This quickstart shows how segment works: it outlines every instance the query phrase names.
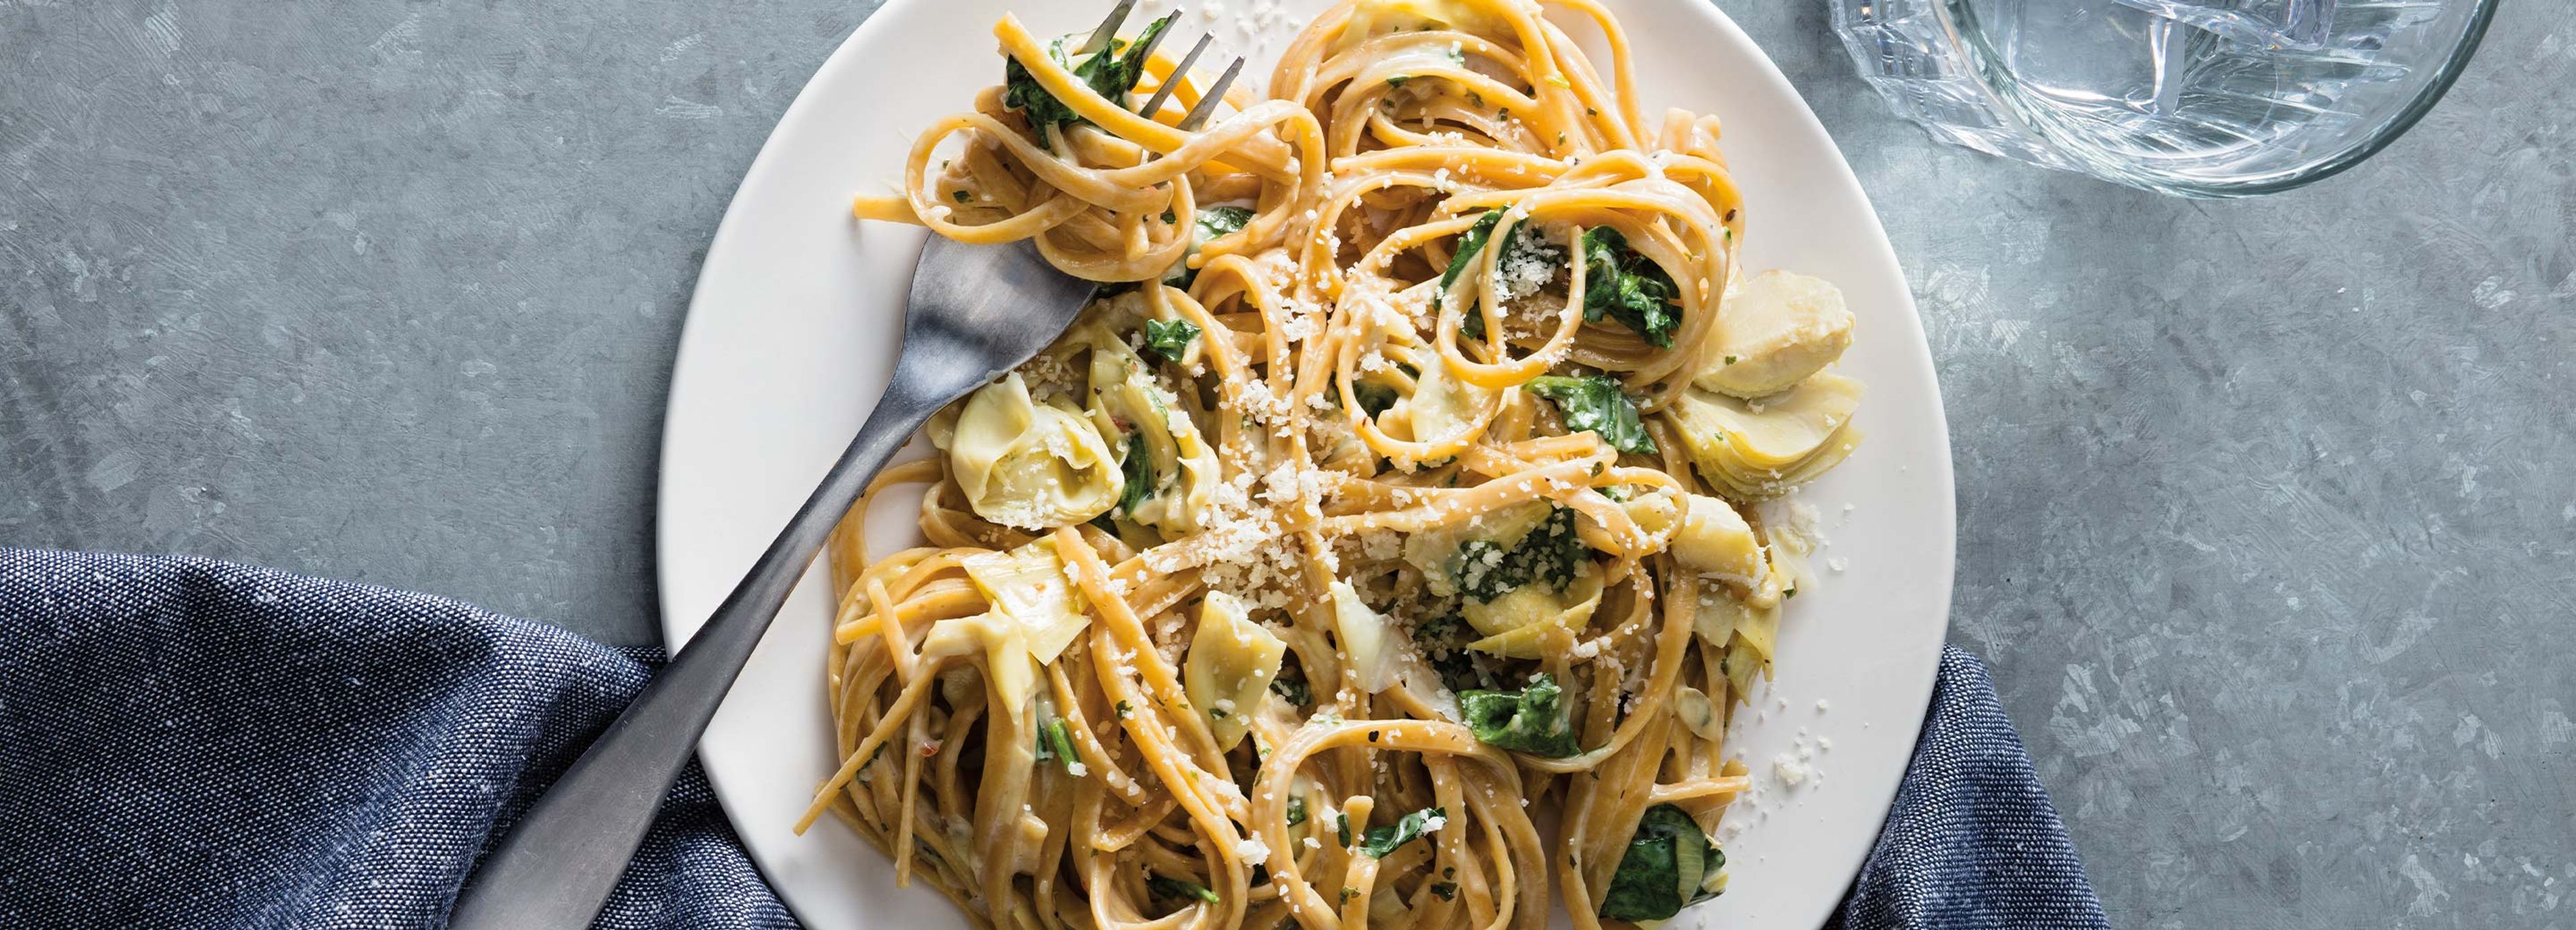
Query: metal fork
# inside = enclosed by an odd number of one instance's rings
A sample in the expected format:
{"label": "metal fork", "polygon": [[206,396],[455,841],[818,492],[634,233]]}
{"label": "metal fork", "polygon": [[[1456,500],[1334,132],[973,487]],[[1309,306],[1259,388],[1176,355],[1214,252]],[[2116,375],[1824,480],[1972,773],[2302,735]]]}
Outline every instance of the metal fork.
{"label": "metal fork", "polygon": [[[1239,55],[1184,116],[1176,128],[1193,132],[1209,119],[1246,62]],[[1199,40],[1136,113],[1151,119],[1171,97],[1175,88],[1213,42],[1213,34],[1203,34]],[[1077,50],[1076,55],[1109,51],[1116,32],[1133,8],[1137,0],[1122,0],[1113,7],[1108,17]],[[1149,59],[1169,29],[1155,29],[1142,57]],[[1165,23],[1178,19],[1180,13],[1176,10],[1162,18]]]}
{"label": "metal fork", "polygon": [[[449,915],[456,930],[575,930],[589,926],[645,834],[664,795],[690,758],[700,736],[803,571],[869,482],[934,412],[1029,360],[1067,329],[1094,290],[1094,284],[1063,274],[1046,263],[1032,243],[980,247],[932,236],[918,262],[909,295],[899,362],[879,403],[821,483],[703,626],[605,732],[535,803],[481,863]],[[1203,124],[1243,64],[1239,58],[1181,123],[1185,130]],[[1103,49],[1134,3],[1122,2],[1094,38]],[[1141,111],[1151,115],[1167,96],[1177,76]]]}

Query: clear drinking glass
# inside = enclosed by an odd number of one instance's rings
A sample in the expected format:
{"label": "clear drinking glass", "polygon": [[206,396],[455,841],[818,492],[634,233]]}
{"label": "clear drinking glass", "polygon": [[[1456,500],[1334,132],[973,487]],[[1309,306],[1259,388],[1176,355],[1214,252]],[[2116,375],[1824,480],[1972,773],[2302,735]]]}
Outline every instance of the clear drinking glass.
{"label": "clear drinking glass", "polygon": [[1986,152],[2186,197],[2246,196],[2284,190],[2320,179],[2366,159],[2414,124],[2467,65],[2499,0],[1831,0],[1835,27],[1867,78],[1900,114],[1943,140]]}

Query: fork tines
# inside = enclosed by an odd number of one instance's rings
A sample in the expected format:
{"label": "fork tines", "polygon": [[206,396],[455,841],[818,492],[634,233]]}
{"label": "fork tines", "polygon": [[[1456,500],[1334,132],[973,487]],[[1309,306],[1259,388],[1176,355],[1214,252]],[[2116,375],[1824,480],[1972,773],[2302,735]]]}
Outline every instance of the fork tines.
{"label": "fork tines", "polygon": [[1213,41],[1213,35],[1204,35],[1173,70],[1170,77],[1162,82],[1155,92],[1138,112],[1150,119],[1171,96],[1181,77],[1187,74]]}
{"label": "fork tines", "polygon": [[[1193,132],[1205,124],[1240,73],[1245,60],[1237,56],[1179,122],[1177,128]],[[1213,42],[1213,34],[1203,35],[1137,112],[1150,118],[1170,99],[1179,82],[1187,75]],[[1134,9],[1137,0],[1121,0],[1078,50],[1077,54],[1103,53],[1111,48],[1118,30]],[[1142,58],[1150,58],[1169,28],[1155,31],[1143,52]],[[1177,11],[1165,18],[1178,17]]]}
{"label": "fork tines", "polygon": [[1120,0],[1094,32],[1074,53],[1078,55],[1104,51],[1108,49],[1118,30],[1135,6],[1137,0]]}
{"label": "fork tines", "polygon": [[[1238,76],[1246,61],[1241,57],[1236,57],[1218,79],[1210,85],[1201,98],[1182,119],[1177,128],[1186,131],[1194,131],[1201,127],[1214,113],[1217,106]],[[1176,77],[1183,73],[1175,70]]]}

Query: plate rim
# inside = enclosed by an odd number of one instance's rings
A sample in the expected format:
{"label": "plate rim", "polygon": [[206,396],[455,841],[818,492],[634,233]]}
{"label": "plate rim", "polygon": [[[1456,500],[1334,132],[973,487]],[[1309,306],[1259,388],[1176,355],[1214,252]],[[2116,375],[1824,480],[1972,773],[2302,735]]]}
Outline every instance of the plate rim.
{"label": "plate rim", "polygon": [[[708,351],[705,340],[691,338],[705,322],[698,310],[710,297],[710,265],[730,240],[746,235],[736,213],[742,192],[776,173],[782,136],[816,118],[817,88],[837,73],[852,68],[862,42],[890,29],[896,13],[942,0],[887,0],[852,29],[804,82],[768,132],[757,154],[727,197],[725,210],[700,262],[673,356],[656,451],[653,548],[657,633],[665,653],[676,652],[706,620],[675,613],[672,603],[675,546],[670,521],[662,519],[676,493],[671,465],[682,431],[674,429],[693,354]],[[1941,492],[1933,503],[1939,517],[1931,548],[1941,567],[1934,579],[1941,645],[1948,642],[1957,588],[1957,490],[1950,431],[1938,368],[1911,283],[1876,208],[1839,145],[1808,102],[1762,45],[1711,0],[1607,0],[1606,6],[1661,5],[1679,14],[1699,16],[1705,27],[1742,40],[1768,93],[1794,102],[1791,118],[1821,139],[1834,156],[1828,174],[1867,215],[1868,227],[1858,236],[1896,276],[1907,345],[1919,356],[1935,426],[1929,435],[1935,454],[1911,465],[1930,468]],[[801,921],[806,919],[774,881],[775,870],[757,845],[741,838],[738,808],[745,786],[726,787],[730,779],[699,750],[693,752],[745,853],[785,907]],[[1909,681],[1890,686],[1907,697],[1899,730],[1919,736],[1937,680],[1942,646],[1937,644]],[[1840,884],[1848,886],[1876,848],[1873,842],[1844,855]],[[1891,804],[1911,767],[1912,749],[1882,797],[1854,798],[1884,808]],[[1829,906],[1821,917],[1829,919],[1835,908]]]}

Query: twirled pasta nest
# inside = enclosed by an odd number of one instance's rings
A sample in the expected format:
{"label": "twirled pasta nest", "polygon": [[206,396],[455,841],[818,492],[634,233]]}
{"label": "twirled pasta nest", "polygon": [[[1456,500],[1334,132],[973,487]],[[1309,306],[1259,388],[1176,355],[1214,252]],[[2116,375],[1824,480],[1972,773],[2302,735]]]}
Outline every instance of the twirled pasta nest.
{"label": "twirled pasta nest", "polygon": [[[889,469],[869,492],[922,485],[921,548],[871,554],[856,508],[831,549],[840,602],[828,679],[841,759],[805,823],[831,812],[958,901],[978,926],[1144,930],[1542,927],[1553,890],[1580,927],[1660,921],[1724,888],[1723,858],[1708,832],[1749,779],[1723,747],[1727,714],[1764,672],[1814,540],[1753,506],[1833,467],[1853,449],[1860,384],[1829,370],[1851,339],[1852,317],[1831,285],[1784,272],[1738,275],[1744,212],[1708,116],[1642,117],[1619,24],[1590,0],[1547,4],[1608,34],[1607,77],[1534,4],[1520,0],[1353,0],[1316,19],[1281,56],[1264,99],[1236,89],[1201,132],[1176,128],[1207,85],[1132,38],[1095,51],[998,23],[1007,80],[920,136],[898,195],[859,198],[860,218],[913,222],[970,243],[1032,240],[1064,272],[1102,283],[1100,296],[1053,349],[935,420],[936,457]],[[1168,81],[1170,103],[1149,114],[1129,108]],[[1543,843],[1532,810],[1554,810],[1556,844]]]}

